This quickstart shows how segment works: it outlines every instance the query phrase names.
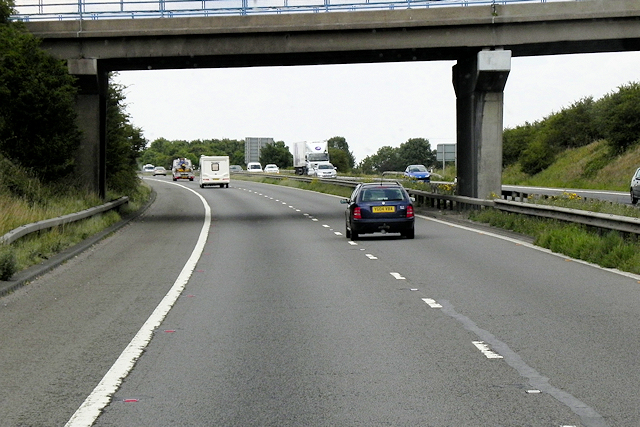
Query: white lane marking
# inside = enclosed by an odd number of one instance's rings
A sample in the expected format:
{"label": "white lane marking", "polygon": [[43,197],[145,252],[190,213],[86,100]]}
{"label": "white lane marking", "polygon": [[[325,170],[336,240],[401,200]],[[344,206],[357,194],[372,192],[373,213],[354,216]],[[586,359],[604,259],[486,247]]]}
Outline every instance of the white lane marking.
{"label": "white lane marking", "polygon": [[131,370],[149,343],[155,331],[162,322],[183,291],[204,249],[209,231],[211,220],[211,209],[205,199],[197,192],[183,185],[169,182],[168,184],[175,185],[186,189],[197,195],[203,203],[205,210],[204,222],[195,246],[190,256],[172,287],[99,383],[65,425],[67,427],[91,426],[109,403],[111,396],[115,393]]}
{"label": "white lane marking", "polygon": [[371,254],[365,254],[366,256],[367,257],[372,260],[377,260],[378,258]]}
{"label": "white lane marking", "polygon": [[395,279],[400,280],[404,280],[407,279],[400,274],[401,273],[394,272],[390,272],[390,273]]}
{"label": "white lane marking", "polygon": [[327,228],[331,227],[330,226],[326,224],[323,224],[322,227]]}
{"label": "white lane marking", "polygon": [[342,233],[340,232],[336,232],[338,231],[335,232],[333,233],[339,236],[342,236]]}
{"label": "white lane marking", "polygon": [[353,246],[357,246],[359,244],[355,242],[350,240],[351,241],[348,241],[349,244]]}
{"label": "white lane marking", "polygon": [[501,359],[504,357],[490,349],[490,347],[483,341],[473,341],[474,346],[476,346],[487,358],[492,359]]}
{"label": "white lane marking", "polygon": [[432,299],[426,298],[422,298],[422,300],[432,308],[442,308],[442,305],[441,305],[434,300]]}
{"label": "white lane marking", "polygon": [[312,218],[312,221],[316,221],[317,223],[318,219],[316,218]]}

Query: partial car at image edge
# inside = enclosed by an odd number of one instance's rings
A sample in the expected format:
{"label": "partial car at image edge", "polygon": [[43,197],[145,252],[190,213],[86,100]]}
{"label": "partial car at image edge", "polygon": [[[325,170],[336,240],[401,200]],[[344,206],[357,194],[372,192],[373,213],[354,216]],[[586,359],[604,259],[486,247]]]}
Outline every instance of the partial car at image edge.
{"label": "partial car at image edge", "polygon": [[636,205],[640,197],[640,167],[635,172],[631,180],[630,187],[630,192],[631,204]]}

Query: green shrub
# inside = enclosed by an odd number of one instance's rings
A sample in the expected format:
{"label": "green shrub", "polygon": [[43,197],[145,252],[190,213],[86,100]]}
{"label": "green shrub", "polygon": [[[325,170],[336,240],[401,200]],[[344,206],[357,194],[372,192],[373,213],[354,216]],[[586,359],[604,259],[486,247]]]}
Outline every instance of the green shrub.
{"label": "green shrub", "polygon": [[17,269],[17,264],[15,255],[11,249],[7,246],[0,246],[0,280],[4,281],[8,281],[13,275]]}

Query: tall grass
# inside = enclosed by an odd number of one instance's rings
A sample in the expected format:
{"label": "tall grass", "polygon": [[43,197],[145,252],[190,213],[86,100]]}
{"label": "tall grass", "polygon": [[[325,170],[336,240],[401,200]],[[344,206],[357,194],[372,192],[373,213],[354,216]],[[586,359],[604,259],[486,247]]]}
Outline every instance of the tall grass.
{"label": "tall grass", "polygon": [[[45,185],[28,170],[0,156],[0,236],[23,225],[80,211],[104,203],[97,195],[81,190],[67,182]],[[121,219],[120,214],[114,210],[84,220],[25,236],[10,245],[0,243],[0,280],[9,280],[15,273],[49,258],[63,250],[103,230]],[[149,199],[150,187],[141,185],[133,194],[129,195],[130,199],[129,205],[124,209],[124,213],[136,210]],[[115,199],[121,195],[109,193],[108,198]]]}
{"label": "tall grass", "polygon": [[501,228],[527,235],[534,238],[534,244],[576,259],[582,260],[608,268],[616,268],[620,270],[640,274],[640,242],[637,236],[626,236],[614,231],[604,233],[586,226],[547,219],[531,217],[524,215],[502,212],[491,208],[478,211],[470,211],[469,216],[470,220],[486,223]]}

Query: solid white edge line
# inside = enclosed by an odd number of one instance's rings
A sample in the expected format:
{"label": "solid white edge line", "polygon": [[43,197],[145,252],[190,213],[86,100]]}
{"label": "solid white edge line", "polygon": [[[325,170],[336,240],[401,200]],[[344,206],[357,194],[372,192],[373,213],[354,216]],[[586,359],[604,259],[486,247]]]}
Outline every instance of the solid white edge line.
{"label": "solid white edge line", "polygon": [[605,268],[598,265],[564,255],[560,253],[556,253],[548,249],[529,243],[525,241],[485,231],[472,228],[446,221],[440,220],[422,215],[414,215],[417,217],[449,226],[458,228],[496,238],[518,244],[522,246],[552,255],[564,259],[569,259],[574,262],[589,266],[639,281],[640,281],[640,275],[611,268]]}
{"label": "solid white edge line", "polygon": [[170,182],[169,184],[180,186],[196,194],[201,200],[205,209],[205,219],[199,237],[190,257],[187,261],[178,277],[169,291],[99,383],[65,425],[65,427],[88,427],[92,425],[105,407],[109,404],[111,397],[118,389],[123,381],[130,372],[150,341],[156,328],[160,325],[184,289],[204,249],[209,231],[211,220],[211,211],[210,207],[204,198],[194,190],[183,185]]}

